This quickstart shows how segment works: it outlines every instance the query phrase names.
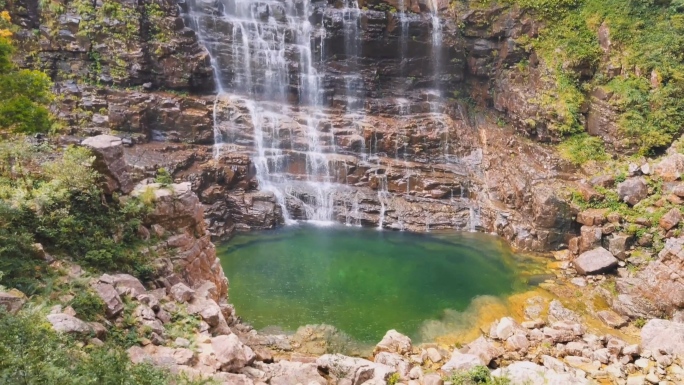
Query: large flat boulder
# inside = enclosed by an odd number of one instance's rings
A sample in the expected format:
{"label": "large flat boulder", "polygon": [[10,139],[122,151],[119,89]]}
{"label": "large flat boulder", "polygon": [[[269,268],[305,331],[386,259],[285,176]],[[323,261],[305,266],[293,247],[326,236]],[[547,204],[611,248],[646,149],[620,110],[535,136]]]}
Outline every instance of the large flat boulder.
{"label": "large flat boulder", "polygon": [[70,315],[61,313],[55,314],[49,314],[46,319],[50,322],[54,330],[58,332],[70,334],[79,334],[83,335],[90,334],[93,330],[88,324],[81,320],[77,318]]}
{"label": "large flat boulder", "polygon": [[338,381],[343,380],[347,380],[352,385],[360,385],[368,381],[386,381],[396,370],[386,365],[369,361],[361,358],[350,357],[339,354],[327,354],[317,358],[316,363],[321,370],[328,373]]}
{"label": "large flat boulder", "polygon": [[598,248],[582,253],[573,263],[576,270],[581,274],[585,275],[602,273],[613,269],[618,265],[618,260],[607,250],[602,247],[596,247]]}
{"label": "large flat boulder", "polygon": [[492,372],[492,377],[501,377],[508,378],[511,384],[544,385],[587,385],[592,383],[589,379],[578,377],[570,373],[559,373],[554,370],[533,363],[528,361],[522,361],[513,363],[507,367],[499,368]]}
{"label": "large flat boulder", "polygon": [[475,367],[484,365],[483,361],[478,355],[470,354],[465,354],[461,353],[457,350],[455,350],[452,355],[449,361],[442,366],[441,368],[444,372],[448,373],[452,372],[465,371],[469,370]]}
{"label": "large flat boulder", "polygon": [[661,319],[652,319],[647,322],[645,326],[641,329],[641,348],[654,352],[663,351],[669,354],[677,355],[684,358],[684,324]]}

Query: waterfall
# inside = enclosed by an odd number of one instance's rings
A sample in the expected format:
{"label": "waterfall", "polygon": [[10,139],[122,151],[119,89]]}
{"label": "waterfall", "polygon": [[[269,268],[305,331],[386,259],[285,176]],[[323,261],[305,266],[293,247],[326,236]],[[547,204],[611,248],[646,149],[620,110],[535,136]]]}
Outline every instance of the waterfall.
{"label": "waterfall", "polygon": [[[444,118],[445,108],[441,105],[443,90],[442,77],[443,33],[439,10],[440,0],[428,0],[428,12],[421,15],[410,13],[407,0],[400,0],[396,14],[400,28],[386,47],[393,47],[394,52],[369,53],[367,48],[378,44],[378,31],[371,17],[378,17],[378,11],[368,12],[360,9],[358,0],[343,0],[336,3],[310,0],[187,0],[186,19],[197,34],[199,42],[208,50],[216,81],[217,94],[213,104],[214,147],[213,155],[217,160],[229,150],[249,155],[259,191],[270,192],[286,223],[305,220],[327,223],[339,218],[350,225],[361,225],[362,207],[357,189],[368,189],[368,175],[374,167],[379,208],[378,228],[397,226],[386,214],[397,210],[394,190],[389,192],[388,170],[395,166],[407,184],[399,193],[409,198],[413,183],[416,196],[421,196],[421,173],[416,171],[418,163],[425,169],[443,156],[434,157],[427,138],[436,133],[444,140],[441,152],[448,163],[451,150],[448,133],[435,131],[447,129],[451,121]],[[374,110],[385,92],[377,80],[383,76],[400,76],[406,86],[392,90],[396,111],[408,125],[390,134]],[[414,45],[430,59],[432,68],[413,68],[410,53]],[[431,37],[420,34],[411,35],[410,30],[422,17],[431,27]],[[368,57],[399,64],[396,71],[387,71],[388,66],[368,62]],[[424,143],[414,143],[409,135],[419,129]],[[394,140],[394,162],[383,160],[392,156],[387,144]],[[425,229],[429,232],[431,219],[428,214]],[[422,147],[427,153],[417,156]],[[401,217],[398,226],[404,227]],[[350,161],[346,157],[359,157]]]}

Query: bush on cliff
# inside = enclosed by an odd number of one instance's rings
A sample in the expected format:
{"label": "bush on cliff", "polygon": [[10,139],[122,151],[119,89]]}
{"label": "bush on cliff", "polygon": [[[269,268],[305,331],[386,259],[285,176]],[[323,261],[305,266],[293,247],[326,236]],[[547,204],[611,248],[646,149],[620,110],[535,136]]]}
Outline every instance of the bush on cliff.
{"label": "bush on cliff", "polygon": [[79,341],[53,331],[41,312],[29,309],[15,316],[0,311],[0,384],[35,385],[49,384],[72,385],[165,385],[173,383],[179,385],[200,384],[172,375],[166,371],[147,364],[133,364],[124,350],[118,346],[109,344],[99,347],[89,345],[84,349]]}
{"label": "bush on cliff", "polygon": [[[48,76],[40,71],[30,70],[19,70],[12,62],[11,57],[14,51],[10,38],[14,28],[10,22],[10,17],[7,11],[2,11],[0,15],[0,131],[8,131],[16,133],[24,133],[45,132],[49,131],[52,125],[49,111],[47,105],[52,101],[52,95],[50,91],[51,82]],[[3,6],[5,2],[0,2]]]}
{"label": "bush on cliff", "polygon": [[51,254],[71,258],[85,267],[107,271],[123,271],[147,278],[151,271],[148,261],[138,250],[142,243],[137,234],[138,229],[150,207],[136,199],[120,200],[116,197],[106,197],[98,187],[100,176],[92,167],[94,157],[86,148],[72,147],[61,150],[44,145],[31,145],[23,137],[8,141],[0,142],[0,270],[6,273],[0,283],[31,293],[35,290],[35,281],[45,275],[44,264],[36,258],[37,254],[33,244],[39,241]]}
{"label": "bush on cliff", "polygon": [[[619,114],[618,124],[624,137],[643,154],[650,154],[669,145],[684,129],[684,0],[501,0],[509,4],[515,4],[535,15],[544,25],[538,37],[529,41],[528,47],[535,50],[545,63],[549,71],[546,75],[556,83],[558,90],[551,90],[552,95],[538,101],[560,118],[550,126],[563,134],[572,134],[583,131],[580,116],[588,100],[587,94],[598,87],[603,87],[611,97],[608,101]],[[599,29],[608,35],[609,45],[600,46]]]}

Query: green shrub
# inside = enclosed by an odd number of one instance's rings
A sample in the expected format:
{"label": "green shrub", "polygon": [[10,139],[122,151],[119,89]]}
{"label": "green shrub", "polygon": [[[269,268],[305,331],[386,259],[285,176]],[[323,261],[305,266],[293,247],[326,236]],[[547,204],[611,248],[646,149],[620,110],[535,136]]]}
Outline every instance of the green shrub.
{"label": "green shrub", "polygon": [[173,184],[173,178],[165,168],[159,168],[156,173],[155,182],[160,184],[163,186],[167,186],[171,184]]}
{"label": "green shrub", "polygon": [[0,314],[0,383],[5,384],[38,385],[49,384],[72,385],[165,385],[170,383],[183,384],[193,383],[172,375],[166,371],[147,364],[133,364],[124,350],[119,346],[108,344],[101,347],[88,346],[85,350],[69,337],[55,333],[45,319],[43,313],[26,311],[16,316],[4,313]]}
{"label": "green shrub", "polygon": [[70,302],[70,306],[76,311],[77,316],[81,319],[88,321],[95,321],[100,316],[104,314],[105,308],[105,304],[99,296],[88,290],[80,290]]}
{"label": "green shrub", "polygon": [[49,77],[42,72],[30,70],[17,70],[10,61],[13,50],[12,43],[8,38],[0,36],[0,129],[8,130],[12,132],[19,133],[48,132],[51,127],[50,115],[47,106],[53,98],[50,92],[51,83]]}
{"label": "green shrub", "polygon": [[44,263],[34,258],[35,251],[30,246],[35,242],[39,242],[53,255],[72,259],[86,267],[98,270],[121,271],[136,274],[146,279],[153,273],[147,257],[138,251],[143,242],[139,238],[136,231],[151,208],[136,198],[120,200],[115,197],[106,197],[98,187],[100,175],[92,168],[93,156],[86,148],[69,147],[61,153],[51,149],[40,149],[26,145],[22,137],[17,139],[0,143],[0,251],[0,270],[7,273],[2,282],[5,286],[16,287],[30,295],[33,290],[30,286],[44,274]]}
{"label": "green shrub", "polygon": [[579,165],[591,160],[606,160],[607,156],[604,149],[603,142],[600,138],[591,136],[587,134],[579,134],[568,138],[564,142],[560,144],[559,148],[561,156],[574,164]]}

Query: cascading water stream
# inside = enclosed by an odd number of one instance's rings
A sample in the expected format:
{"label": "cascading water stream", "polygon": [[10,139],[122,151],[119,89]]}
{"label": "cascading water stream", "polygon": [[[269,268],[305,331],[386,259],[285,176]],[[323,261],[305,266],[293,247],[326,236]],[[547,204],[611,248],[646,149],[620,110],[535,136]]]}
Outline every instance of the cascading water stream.
{"label": "cascading water stream", "polygon": [[[437,0],[430,0],[427,14],[411,14],[405,0],[401,0],[397,14],[399,25],[399,65],[396,74],[405,80],[397,91],[406,93],[396,98],[398,114],[408,119],[423,114],[429,123],[407,127],[408,133],[387,133],[374,125],[376,115],[366,115],[375,106],[376,84],[363,84],[373,76],[362,45],[368,38],[362,16],[366,15],[356,0],[344,0],[338,9],[313,0],[218,0],[214,1],[188,0],[187,16],[202,45],[208,49],[216,81],[217,96],[213,103],[214,157],[218,159],[227,151],[249,152],[259,190],[271,193],[287,224],[296,218],[328,223],[340,216],[349,225],[359,225],[368,211],[360,212],[360,200],[368,195],[356,193],[344,183],[358,183],[360,175],[349,177],[348,170],[375,168],[379,228],[388,227],[403,228],[402,219],[386,217],[388,210],[397,210],[394,192],[389,192],[388,169],[399,167],[391,175],[400,175],[406,182],[404,199],[420,193],[420,173],[411,181],[416,160],[413,151],[431,147],[427,135],[441,135],[443,158],[449,163],[449,120],[442,105],[442,53],[442,29]],[[409,49],[413,44],[426,44],[433,64],[428,73],[432,82],[415,83],[413,75],[421,76],[410,60]],[[423,41],[411,36],[410,27],[421,18],[431,26],[432,37]],[[342,141],[353,135],[363,138],[353,154],[360,158],[356,164],[343,159],[349,155],[349,142]],[[418,129],[425,142],[418,144],[411,142],[410,131]],[[394,154],[385,147],[390,140],[395,140]],[[428,215],[425,229],[429,230],[432,220]],[[423,109],[424,102],[429,104],[429,112]],[[378,70],[376,78],[384,75]],[[341,139],[336,141],[337,129]]]}

